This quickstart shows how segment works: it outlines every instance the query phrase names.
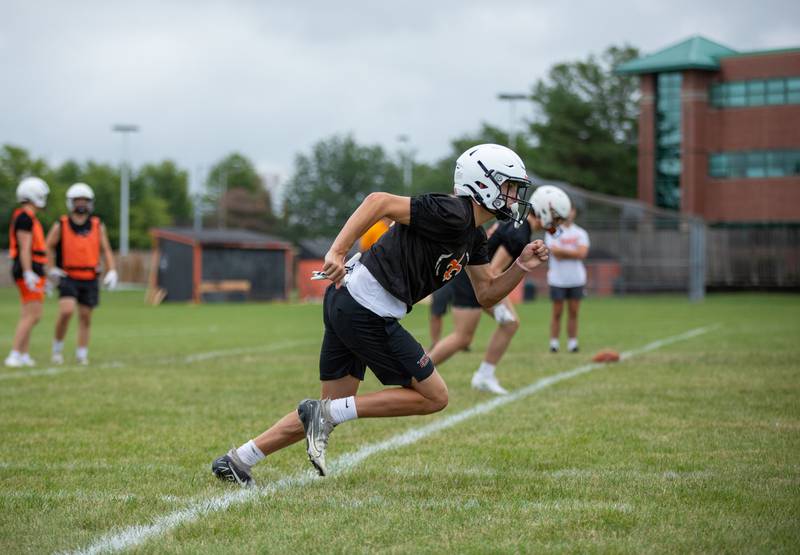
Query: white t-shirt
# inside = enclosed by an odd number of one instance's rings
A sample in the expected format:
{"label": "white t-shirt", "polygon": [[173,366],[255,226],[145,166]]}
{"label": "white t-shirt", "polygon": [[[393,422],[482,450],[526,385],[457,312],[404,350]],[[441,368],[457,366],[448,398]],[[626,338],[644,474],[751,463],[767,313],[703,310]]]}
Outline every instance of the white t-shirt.
{"label": "white t-shirt", "polygon": [[401,301],[385,290],[364,265],[356,260],[351,272],[346,275],[345,284],[351,296],[361,305],[379,316],[400,319],[406,315],[407,309],[405,302]]}
{"label": "white t-shirt", "polygon": [[[551,255],[549,259],[549,266],[547,275],[548,285],[565,288],[584,286],[586,282],[586,271],[582,260],[576,259],[560,259]],[[545,236],[545,243],[549,248],[554,246],[566,250],[577,251],[579,246],[589,247],[590,243],[587,232],[579,226],[573,223],[571,226],[561,225],[562,232],[557,238],[547,232]]]}

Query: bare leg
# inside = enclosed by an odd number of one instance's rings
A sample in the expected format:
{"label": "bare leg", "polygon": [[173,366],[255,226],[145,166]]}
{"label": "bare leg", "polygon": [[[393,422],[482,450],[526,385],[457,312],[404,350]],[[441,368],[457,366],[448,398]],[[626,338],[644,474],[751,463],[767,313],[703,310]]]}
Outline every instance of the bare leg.
{"label": "bare leg", "polygon": [[431,342],[431,350],[438,343],[441,338],[442,329],[443,325],[443,316],[431,314],[429,318],[429,326]]}
{"label": "bare leg", "polygon": [[569,299],[568,302],[568,325],[567,323],[568,338],[577,338],[578,326],[578,318],[580,302],[580,299]]}
{"label": "bare leg", "polygon": [[430,356],[434,363],[438,365],[449,359],[452,355],[470,345],[481,316],[481,309],[475,309],[459,308],[453,307],[453,311],[454,328],[453,332],[438,342],[432,350]]}
{"label": "bare leg", "polygon": [[[359,417],[385,417],[430,414],[444,409],[448,403],[448,393],[446,384],[436,370],[432,375],[420,383],[413,379],[411,388],[392,388],[356,397],[356,406]],[[299,441],[306,436],[296,410],[286,415],[274,425],[255,439],[256,445],[266,456]],[[336,399],[356,394],[360,381],[348,375],[342,379],[323,382],[322,397]]]}
{"label": "bare leg", "polygon": [[519,317],[513,306],[513,304],[507,299],[502,302],[512,311],[516,318],[514,322],[498,325],[491,338],[484,359],[484,361],[493,365],[497,365],[508,347],[513,337],[519,328]]}
{"label": "bare leg", "polygon": [[88,306],[79,305],[79,325],[77,347],[88,347],[90,335],[90,329],[92,312],[92,308]]}
{"label": "bare leg", "polygon": [[55,340],[59,341],[63,341],[67,332],[69,323],[75,309],[76,303],[76,299],[73,297],[64,297],[59,300],[59,312],[56,323],[55,332]]}
{"label": "bare leg", "polygon": [[12,345],[12,349],[21,353],[27,353],[29,348],[30,337],[32,330],[41,318],[43,310],[43,303],[39,301],[31,301],[21,305],[21,312]]}
{"label": "bare leg", "polygon": [[560,325],[561,317],[563,309],[563,300],[558,300],[553,302],[552,307],[552,314],[550,330],[550,337],[557,339],[560,335]]}
{"label": "bare leg", "polygon": [[[304,428],[295,409],[286,415],[271,427],[254,439],[257,447],[266,455],[272,453],[295,443],[305,438]],[[334,399],[348,397],[357,393],[360,383],[356,377],[346,376],[339,379],[322,382],[321,398],[327,398]],[[362,416],[359,409],[359,416]]]}

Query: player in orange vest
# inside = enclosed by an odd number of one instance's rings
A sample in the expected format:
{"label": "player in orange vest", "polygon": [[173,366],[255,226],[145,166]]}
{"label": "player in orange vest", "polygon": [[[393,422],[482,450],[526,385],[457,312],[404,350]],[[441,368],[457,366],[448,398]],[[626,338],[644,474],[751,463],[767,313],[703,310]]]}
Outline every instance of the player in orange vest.
{"label": "player in orange vest", "polygon": [[359,251],[363,253],[370,249],[373,244],[377,242],[380,237],[389,229],[392,223],[388,218],[382,218],[368,229],[359,239]]}
{"label": "player in orange vest", "polygon": [[84,183],[76,183],[67,190],[67,206],[70,214],[62,216],[51,228],[47,237],[47,246],[55,265],[50,268],[47,276],[54,282],[58,282],[60,298],[58,318],[56,324],[52,350],[52,363],[63,364],[63,344],[70,320],[78,304],[79,323],[76,359],[79,364],[88,364],[88,348],[92,311],[99,303],[99,289],[98,280],[101,252],[104,258],[107,271],[102,283],[110,289],[116,288],[118,278],[113,255],[104,225],[98,217],[92,215],[94,196],[93,189]]}
{"label": "player in orange vest", "polygon": [[13,260],[12,275],[20,292],[22,307],[10,354],[5,360],[5,366],[10,367],[35,366],[28,352],[31,332],[41,318],[43,307],[45,276],[44,268],[47,261],[47,256],[43,229],[36,215],[37,210],[46,206],[49,187],[41,178],[29,177],[22,180],[16,190],[17,201],[21,204],[12,214],[9,231],[9,256]]}

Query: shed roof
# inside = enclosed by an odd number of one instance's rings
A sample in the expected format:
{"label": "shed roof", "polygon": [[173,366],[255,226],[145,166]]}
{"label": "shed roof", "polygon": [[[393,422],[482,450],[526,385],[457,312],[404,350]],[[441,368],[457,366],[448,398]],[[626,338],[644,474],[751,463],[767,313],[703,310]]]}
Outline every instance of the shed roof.
{"label": "shed roof", "polygon": [[187,227],[164,227],[151,230],[154,236],[168,238],[178,238],[203,245],[238,245],[246,247],[265,246],[269,245],[273,248],[291,248],[291,243],[279,237],[243,229],[207,229],[197,230]]}

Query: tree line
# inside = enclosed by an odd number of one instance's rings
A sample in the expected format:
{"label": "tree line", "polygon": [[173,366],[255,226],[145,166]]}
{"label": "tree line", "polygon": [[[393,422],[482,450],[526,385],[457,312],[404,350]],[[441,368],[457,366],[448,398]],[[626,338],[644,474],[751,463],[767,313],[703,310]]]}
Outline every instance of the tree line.
{"label": "tree line", "polygon": [[[478,130],[451,141],[451,151],[437,162],[413,162],[411,186],[404,186],[402,162],[379,145],[361,145],[350,135],[337,135],[320,140],[306,153],[297,154],[293,171],[284,189],[282,211],[276,214],[272,197],[249,158],[235,152],[218,161],[209,172],[202,198],[189,198],[189,173],[170,160],[146,164],[133,170],[131,179],[130,244],[134,249],[150,246],[149,229],[153,227],[191,225],[195,203],[202,203],[205,225],[248,228],[296,239],[333,236],[353,209],[369,192],[382,191],[411,195],[427,192],[451,192],[454,159],[470,145],[487,142],[508,144],[508,131],[485,123]],[[525,128],[517,135],[516,148],[533,176],[564,181],[595,191],[622,196],[636,195],[638,83],[635,77],[616,75],[612,68],[639,55],[631,46],[609,47],[599,56],[590,55],[584,60],[558,64],[532,86],[529,97],[536,114],[525,121]],[[74,182],[86,182],[96,191],[96,212],[106,223],[112,245],[118,245],[119,223],[119,167],[107,163],[67,161],[55,167],[14,145],[4,145],[0,150],[0,207],[14,207],[16,183],[25,175],[40,175],[51,187],[50,201],[41,218],[48,225],[65,211],[65,190]],[[7,245],[9,210],[0,211],[0,244]]]}

